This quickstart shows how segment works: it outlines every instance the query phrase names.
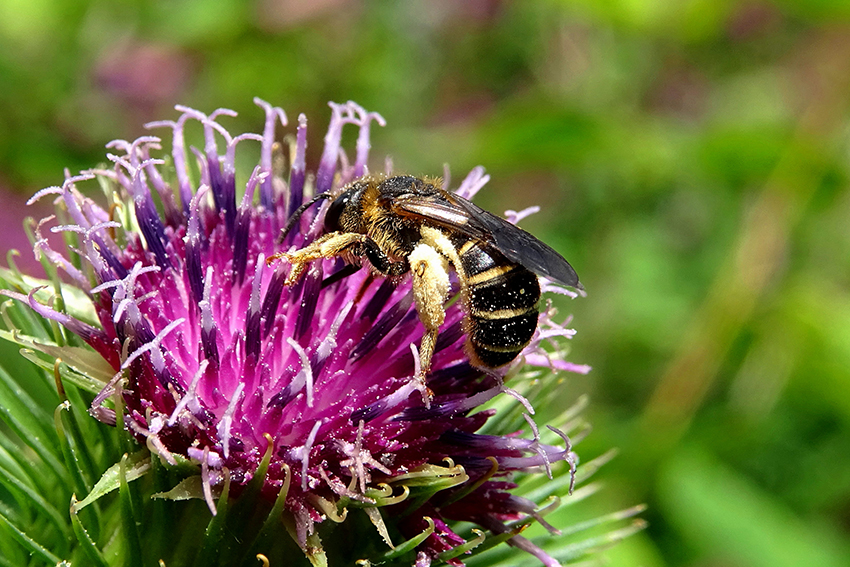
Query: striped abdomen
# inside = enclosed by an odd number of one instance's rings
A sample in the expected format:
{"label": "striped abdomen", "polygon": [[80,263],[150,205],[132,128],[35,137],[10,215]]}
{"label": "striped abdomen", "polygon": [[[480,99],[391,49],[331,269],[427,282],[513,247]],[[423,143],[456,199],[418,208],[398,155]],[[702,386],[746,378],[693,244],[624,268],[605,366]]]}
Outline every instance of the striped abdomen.
{"label": "striped abdomen", "polygon": [[511,362],[530,341],[537,326],[540,289],[537,275],[518,264],[512,262],[493,249],[482,245],[461,235],[456,235],[451,239],[461,261],[466,285],[465,303],[468,311],[465,330],[467,334],[467,352],[478,366],[497,367]]}

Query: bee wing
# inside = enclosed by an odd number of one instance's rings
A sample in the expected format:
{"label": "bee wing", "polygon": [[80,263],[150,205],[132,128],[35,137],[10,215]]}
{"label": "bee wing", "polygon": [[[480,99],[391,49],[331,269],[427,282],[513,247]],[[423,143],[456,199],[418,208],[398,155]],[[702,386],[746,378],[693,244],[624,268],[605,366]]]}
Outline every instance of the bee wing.
{"label": "bee wing", "polygon": [[402,195],[393,200],[393,208],[397,214],[417,217],[439,226],[456,230],[470,237],[490,245],[507,258],[540,275],[562,284],[579,289],[583,288],[574,269],[559,253],[529,233],[501,218],[456,195],[446,193],[440,196]]}

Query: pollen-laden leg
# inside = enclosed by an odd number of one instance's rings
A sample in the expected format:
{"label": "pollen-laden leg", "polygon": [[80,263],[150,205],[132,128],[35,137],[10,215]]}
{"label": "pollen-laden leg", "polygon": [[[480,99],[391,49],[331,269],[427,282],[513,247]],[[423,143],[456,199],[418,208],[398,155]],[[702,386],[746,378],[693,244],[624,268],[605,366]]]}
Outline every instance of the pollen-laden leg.
{"label": "pollen-laden leg", "polygon": [[426,330],[420,349],[420,370],[416,377],[423,386],[430,368],[440,325],[444,322],[445,318],[444,304],[447,298],[450,288],[448,269],[449,264],[447,259],[428,244],[419,243],[408,257],[412,279],[412,286],[415,304],[420,319]]}
{"label": "pollen-laden leg", "polygon": [[356,233],[347,233],[333,232],[322,236],[304,248],[291,252],[282,252],[271,255],[267,260],[268,265],[279,259],[285,259],[292,265],[291,270],[285,282],[287,286],[295,283],[312,261],[319,259],[329,259],[340,256],[352,247],[363,243],[368,239],[367,235]]}

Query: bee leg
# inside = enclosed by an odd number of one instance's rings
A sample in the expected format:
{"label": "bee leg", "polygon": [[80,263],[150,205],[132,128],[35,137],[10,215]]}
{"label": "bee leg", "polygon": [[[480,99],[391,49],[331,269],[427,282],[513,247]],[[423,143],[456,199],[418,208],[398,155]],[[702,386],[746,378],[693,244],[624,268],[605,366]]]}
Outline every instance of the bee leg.
{"label": "bee leg", "polygon": [[366,238],[363,243],[364,247],[364,254],[375,269],[386,276],[402,276],[410,270],[410,265],[407,260],[392,262],[375,241],[370,238]]}
{"label": "bee leg", "polygon": [[426,330],[422,340],[420,351],[420,370],[416,377],[419,382],[424,386],[426,377],[430,369],[431,361],[435,349],[439,328],[445,320],[445,312],[444,305],[450,289],[450,283],[448,269],[448,260],[430,245],[419,243],[408,257],[412,278],[412,285],[415,304],[420,319]]}
{"label": "bee leg", "polygon": [[280,252],[272,255],[266,260],[268,265],[279,259],[286,259],[292,266],[289,274],[285,282],[286,286],[294,284],[313,260],[334,258],[342,254],[351,247],[364,242],[369,237],[358,233],[347,233],[333,232],[322,236],[303,248],[292,252]]}

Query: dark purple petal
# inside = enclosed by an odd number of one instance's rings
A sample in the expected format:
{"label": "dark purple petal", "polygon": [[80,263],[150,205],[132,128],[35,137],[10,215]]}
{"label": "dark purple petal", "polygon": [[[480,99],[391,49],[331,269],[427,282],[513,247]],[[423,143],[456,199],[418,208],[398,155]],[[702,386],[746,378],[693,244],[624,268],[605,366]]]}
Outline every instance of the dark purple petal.
{"label": "dark purple petal", "polygon": [[300,341],[305,335],[310,328],[314,318],[319,298],[318,291],[321,287],[322,273],[320,264],[314,262],[308,270],[306,275],[303,277],[300,296],[301,298],[300,308],[298,312],[295,330],[295,337]]}
{"label": "dark purple petal", "polygon": [[232,269],[235,282],[241,284],[244,278],[246,263],[247,265],[249,233],[252,213],[252,201],[257,185],[260,181],[260,167],[256,166],[249,179],[245,193],[237,215],[233,248],[233,264]]}
{"label": "dark purple petal", "polygon": [[356,147],[356,159],[354,168],[353,177],[357,178],[365,174],[368,161],[369,151],[371,147],[370,138],[370,124],[373,119],[382,127],[387,124],[380,114],[372,112],[367,112],[362,108],[355,105],[359,120],[360,130],[358,136]]}
{"label": "dark purple petal", "polygon": [[296,140],[295,155],[291,166],[289,182],[290,191],[286,218],[290,218],[295,211],[300,207],[303,202],[305,177],[306,177],[307,120],[305,114],[300,114],[298,118],[298,124],[296,136]]}
{"label": "dark purple petal", "polygon": [[[183,129],[186,121],[190,116],[184,112],[176,122],[172,121],[157,121],[146,124],[145,127],[150,129],[161,127],[168,127],[172,128],[172,158],[174,169],[178,183],[178,190],[182,203],[184,211],[184,216],[188,214],[192,197],[192,189],[188,172],[185,151],[184,133]],[[178,106],[177,111],[183,107]]]}
{"label": "dark purple petal", "polygon": [[358,359],[375,348],[382,339],[386,336],[390,329],[396,327],[399,323],[410,311],[413,301],[412,293],[407,293],[398,302],[384,312],[380,319],[369,329],[360,342],[351,353],[352,359]]}
{"label": "dark purple petal", "polygon": [[387,279],[379,286],[377,290],[370,299],[363,310],[361,315],[366,319],[373,322],[383,309],[390,298],[396,287],[392,281]]}
{"label": "dark purple petal", "polygon": [[286,126],[288,122],[284,111],[278,107],[274,107],[268,103],[256,97],[253,102],[265,110],[266,116],[265,124],[262,139],[262,146],[260,162],[260,171],[266,175],[263,179],[260,186],[260,204],[266,209],[270,211],[274,209],[274,204],[272,186],[272,150],[275,139],[275,128],[278,118],[282,126]]}

